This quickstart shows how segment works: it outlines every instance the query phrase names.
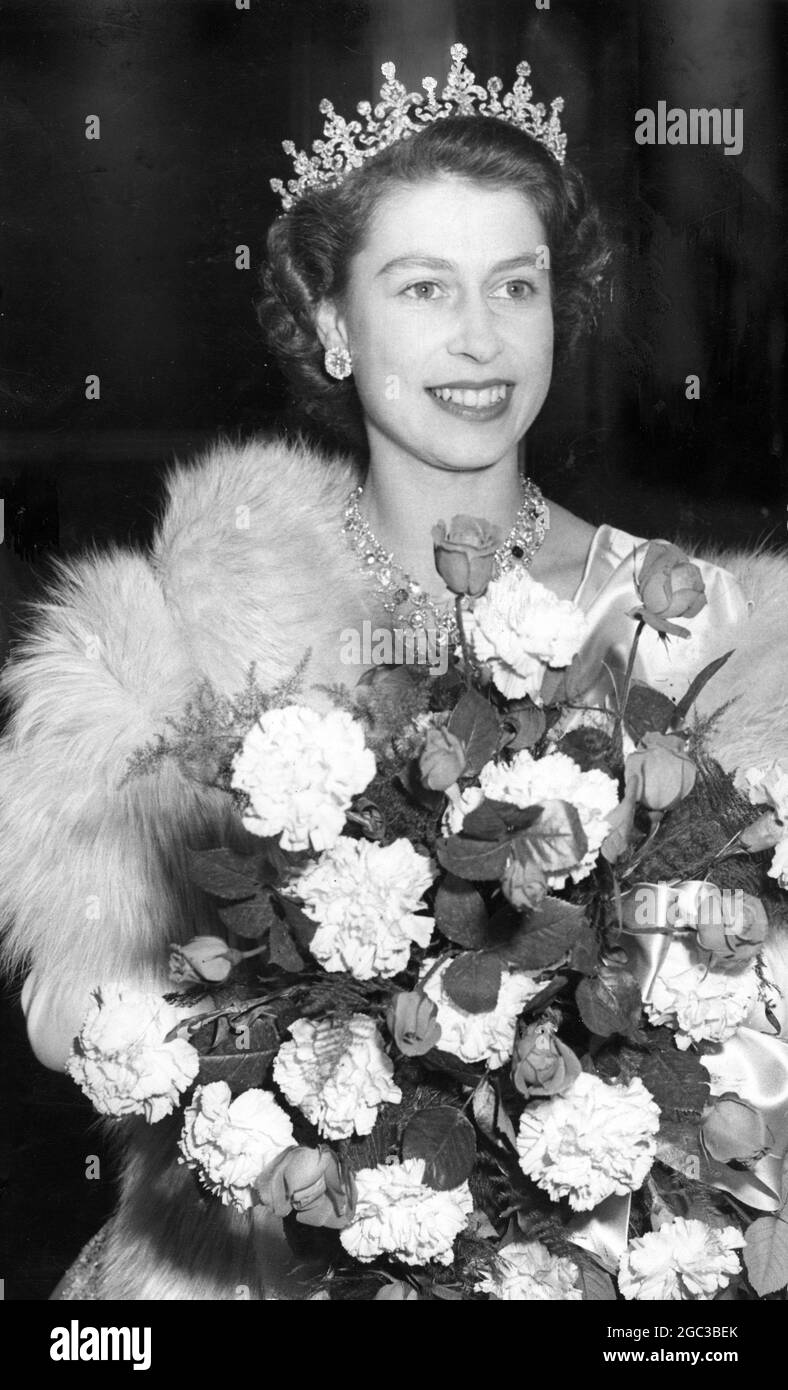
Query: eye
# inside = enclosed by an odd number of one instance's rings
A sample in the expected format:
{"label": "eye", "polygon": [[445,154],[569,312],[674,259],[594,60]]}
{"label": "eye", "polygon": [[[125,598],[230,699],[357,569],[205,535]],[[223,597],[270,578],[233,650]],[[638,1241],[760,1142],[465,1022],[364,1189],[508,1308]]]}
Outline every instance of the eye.
{"label": "eye", "polygon": [[435,282],[425,281],[419,281],[409,285],[401,292],[406,296],[416,300],[427,301],[434,299],[440,296],[441,292],[440,286]]}
{"label": "eye", "polygon": [[528,299],[535,291],[531,282],[521,279],[507,281],[493,292],[491,297],[509,299],[515,301]]}

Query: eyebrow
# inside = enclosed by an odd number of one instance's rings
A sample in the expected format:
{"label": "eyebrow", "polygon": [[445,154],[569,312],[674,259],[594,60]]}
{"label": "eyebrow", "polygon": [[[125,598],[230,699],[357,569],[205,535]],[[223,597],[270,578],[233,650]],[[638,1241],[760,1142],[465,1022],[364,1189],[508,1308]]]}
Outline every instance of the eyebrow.
{"label": "eyebrow", "polygon": [[[456,264],[446,259],[417,254],[410,254],[394,258],[386,263],[376,275],[380,276],[396,270],[417,267],[425,267],[436,270],[456,270]],[[492,266],[489,273],[496,273],[526,265],[534,268],[538,262],[535,252],[526,252],[520,255],[501,261]]]}

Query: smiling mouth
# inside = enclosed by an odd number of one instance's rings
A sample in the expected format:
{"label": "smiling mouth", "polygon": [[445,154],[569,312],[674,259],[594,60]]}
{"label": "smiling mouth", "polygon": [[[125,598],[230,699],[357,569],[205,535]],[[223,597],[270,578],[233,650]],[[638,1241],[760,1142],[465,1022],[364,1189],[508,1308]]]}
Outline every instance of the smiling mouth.
{"label": "smiling mouth", "polygon": [[465,383],[436,387],[426,387],[427,393],[443,411],[459,417],[466,421],[481,423],[497,419],[507,411],[513,396],[513,382],[496,381],[474,386]]}
{"label": "smiling mouth", "polygon": [[504,401],[511,390],[511,383],[498,382],[479,388],[457,387],[450,386],[427,388],[429,394],[441,401],[469,409],[485,409]]}

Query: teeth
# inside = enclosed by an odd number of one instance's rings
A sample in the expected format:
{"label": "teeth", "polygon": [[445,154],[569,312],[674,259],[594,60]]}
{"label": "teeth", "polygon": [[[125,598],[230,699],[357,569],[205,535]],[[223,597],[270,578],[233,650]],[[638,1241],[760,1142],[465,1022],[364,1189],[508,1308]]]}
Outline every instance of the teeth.
{"label": "teeth", "polygon": [[432,394],[438,398],[468,408],[485,408],[499,402],[505,398],[508,388],[504,383],[480,390],[470,389],[454,389],[446,387],[432,390]]}

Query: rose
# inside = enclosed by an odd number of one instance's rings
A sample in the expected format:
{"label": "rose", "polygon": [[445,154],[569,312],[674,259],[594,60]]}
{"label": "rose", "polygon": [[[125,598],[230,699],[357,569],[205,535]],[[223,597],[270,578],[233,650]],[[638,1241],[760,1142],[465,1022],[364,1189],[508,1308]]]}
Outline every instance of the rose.
{"label": "rose", "polygon": [[455,594],[477,597],[485,591],[493,575],[495,563],[495,554],[502,541],[501,531],[485,519],[460,514],[454,517],[448,528],[442,520],[432,528],[435,564],[439,574],[449,590]]}
{"label": "rose", "polygon": [[693,790],[697,770],[695,764],[685,751],[680,736],[650,732],[645,734],[638,749],[627,757],[625,765],[625,787],[647,810],[666,811],[673,808]]}
{"label": "rose", "polygon": [[555,1036],[555,1025],[548,1020],[542,1020],[523,1029],[516,1040],[513,1053],[511,1073],[513,1084],[518,1091],[527,1098],[534,1096],[546,1097],[561,1094],[569,1088],[580,1074],[582,1069],[579,1061],[574,1052]]}
{"label": "rose", "polygon": [[373,1301],[419,1301],[419,1297],[415,1288],[400,1280],[392,1280],[379,1289],[375,1295]]}
{"label": "rose", "polygon": [[773,1144],[773,1136],[761,1112],[734,1093],[725,1092],[705,1111],[700,1131],[701,1144],[710,1158],[722,1163],[727,1163],[733,1160],[746,1163],[756,1160]]}
{"label": "rose", "polygon": [[264,1168],[255,1185],[263,1205],[281,1218],[295,1211],[297,1222],[310,1226],[340,1229],[348,1225],[352,1219],[354,1200],[352,1174],[344,1175],[336,1156],[326,1145],[315,1148],[293,1146],[286,1149]]}
{"label": "rose", "polygon": [[202,935],[191,938],[186,944],[170,943],[169,971],[171,979],[178,984],[206,981],[219,982],[226,980],[233,968],[242,958],[242,953],[229,947],[226,941],[216,936]]}
{"label": "rose", "polygon": [[787,831],[785,826],[774,811],[770,810],[765,812],[739,833],[739,842],[742,847],[753,853],[776,847],[786,836]]}
{"label": "rose", "polygon": [[675,545],[662,541],[650,541],[635,584],[643,605],[632,613],[658,632],[688,637],[688,631],[668,620],[681,617],[691,618],[697,615],[706,604],[705,586],[700,569]]}
{"label": "rose", "polygon": [[433,726],[428,729],[423,750],[419,759],[419,769],[424,785],[434,791],[443,791],[456,783],[465,766],[466,756],[465,744],[447,728]]}
{"label": "rose", "polygon": [[706,904],[700,914],[697,926],[698,945],[723,960],[748,960],[757,955],[768,933],[768,918],[761,899],[737,889],[733,894],[726,892],[719,892],[719,905],[715,901],[711,911],[706,910]]}
{"label": "rose", "polygon": [[542,903],[548,891],[548,882],[545,872],[536,864],[523,862],[512,856],[507,862],[500,881],[503,894],[515,908],[536,910]]}
{"label": "rose", "polygon": [[400,1051],[407,1056],[422,1056],[438,1044],[441,1034],[441,1028],[437,1021],[437,1005],[419,989],[411,991],[399,991],[390,1004],[386,1016],[387,1025]]}

